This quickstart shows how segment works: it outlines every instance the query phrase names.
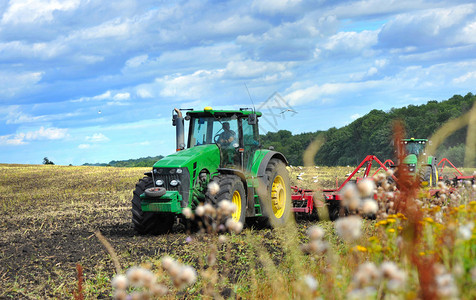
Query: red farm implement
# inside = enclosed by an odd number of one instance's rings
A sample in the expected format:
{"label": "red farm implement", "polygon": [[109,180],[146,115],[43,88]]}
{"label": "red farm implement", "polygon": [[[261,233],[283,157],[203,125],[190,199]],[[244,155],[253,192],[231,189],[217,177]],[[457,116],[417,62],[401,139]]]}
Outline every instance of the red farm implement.
{"label": "red farm implement", "polygon": [[[291,188],[293,192],[292,198],[293,204],[293,211],[297,213],[312,214],[314,209],[328,205],[330,219],[333,220],[338,217],[341,199],[341,192],[347,183],[357,183],[361,180],[368,177],[373,178],[380,170],[388,171],[396,166],[392,160],[388,159],[383,164],[375,155],[368,155],[354,170],[352,173],[348,174],[346,179],[339,186],[336,180],[336,187],[327,189],[318,189],[314,190],[293,186]],[[476,176],[466,176],[460,171],[447,159],[443,158],[438,164],[439,168],[441,164],[441,174],[447,162],[458,173],[454,173],[454,177],[450,178],[446,175],[440,176],[439,180],[444,180],[447,185],[452,186],[456,186],[460,182],[470,180],[474,185]],[[437,188],[430,188],[428,191],[433,196],[441,190]],[[378,166],[378,169],[370,176],[372,166]],[[398,183],[398,179],[394,176],[392,171],[389,176],[393,180]],[[317,198],[321,192],[324,197],[323,201]],[[363,171],[362,177],[355,177],[356,173],[360,175]]]}

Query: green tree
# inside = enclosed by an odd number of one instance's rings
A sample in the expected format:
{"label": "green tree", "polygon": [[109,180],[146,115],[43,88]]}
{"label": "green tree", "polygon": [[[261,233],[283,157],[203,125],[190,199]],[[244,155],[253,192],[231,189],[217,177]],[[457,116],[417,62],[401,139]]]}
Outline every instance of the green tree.
{"label": "green tree", "polygon": [[46,157],[44,157],[43,162],[43,164],[48,165],[53,165],[55,164]]}

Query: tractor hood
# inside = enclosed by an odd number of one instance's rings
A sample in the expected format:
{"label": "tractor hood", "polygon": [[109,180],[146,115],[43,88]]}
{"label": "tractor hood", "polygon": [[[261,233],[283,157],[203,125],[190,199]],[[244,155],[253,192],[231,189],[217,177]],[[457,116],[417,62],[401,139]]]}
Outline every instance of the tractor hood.
{"label": "tractor hood", "polygon": [[410,154],[404,158],[403,163],[403,164],[407,164],[407,165],[411,164],[415,164],[416,165],[418,161],[417,158],[418,157],[414,154]]}
{"label": "tractor hood", "polygon": [[210,161],[209,163],[219,164],[220,155],[218,146],[215,144],[209,144],[197,146],[176,152],[160,160],[154,164],[153,168],[164,167],[185,167],[193,163],[198,161],[202,162],[206,162],[209,160],[214,160],[218,159],[218,162]]}

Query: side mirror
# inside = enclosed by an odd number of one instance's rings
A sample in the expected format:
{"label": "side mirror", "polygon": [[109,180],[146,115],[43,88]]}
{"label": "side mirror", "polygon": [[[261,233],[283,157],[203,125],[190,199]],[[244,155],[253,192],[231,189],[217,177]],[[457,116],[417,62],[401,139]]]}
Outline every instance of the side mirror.
{"label": "side mirror", "polygon": [[258,120],[257,117],[257,115],[255,114],[249,114],[248,117],[248,124],[251,125],[256,125]]}
{"label": "side mirror", "polygon": [[177,122],[178,115],[174,114],[172,116],[172,125],[175,126],[176,126]]}

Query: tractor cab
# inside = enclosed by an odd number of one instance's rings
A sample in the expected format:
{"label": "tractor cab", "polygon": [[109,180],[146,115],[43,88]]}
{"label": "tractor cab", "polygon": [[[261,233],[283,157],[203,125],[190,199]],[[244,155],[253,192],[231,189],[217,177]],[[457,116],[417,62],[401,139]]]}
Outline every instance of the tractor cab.
{"label": "tractor cab", "polygon": [[408,172],[412,174],[419,174],[419,179],[423,186],[428,186],[432,187],[436,186],[438,179],[438,174],[436,162],[436,158],[433,156],[428,156],[425,152],[425,148],[428,143],[432,143],[427,139],[420,139],[411,138],[407,139],[402,139],[401,143],[404,145],[404,150],[405,152],[403,156],[404,158],[402,164],[407,167]]}
{"label": "tractor cab", "polygon": [[220,153],[220,167],[225,168],[237,168],[243,170],[249,170],[251,166],[251,158],[254,153],[259,147],[259,134],[257,117],[261,116],[261,113],[252,111],[251,109],[229,110],[214,110],[207,106],[203,111],[191,111],[187,112],[185,119],[190,121],[188,135],[187,148],[199,147],[203,145],[207,145],[214,144],[218,146]]}

